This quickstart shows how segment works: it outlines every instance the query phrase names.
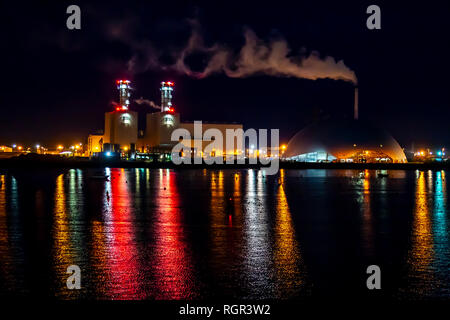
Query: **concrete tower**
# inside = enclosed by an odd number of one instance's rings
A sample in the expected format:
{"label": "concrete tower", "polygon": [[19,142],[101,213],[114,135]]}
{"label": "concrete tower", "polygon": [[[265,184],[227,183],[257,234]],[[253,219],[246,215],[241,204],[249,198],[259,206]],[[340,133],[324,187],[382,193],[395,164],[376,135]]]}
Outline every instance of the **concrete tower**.
{"label": "concrete tower", "polygon": [[129,80],[118,80],[116,81],[117,85],[117,89],[119,90],[119,103],[123,110],[128,110],[130,102],[130,91],[131,89]]}
{"label": "concrete tower", "polygon": [[133,150],[137,142],[138,134],[138,116],[137,112],[129,111],[130,87],[130,80],[119,80],[116,82],[119,92],[120,106],[116,106],[115,111],[105,113],[105,129],[103,141],[105,149],[110,149],[106,151],[124,151]]}
{"label": "concrete tower", "polygon": [[172,93],[174,89],[174,83],[169,81],[167,82],[161,82],[161,89],[160,87],[161,93],[161,112],[165,112],[170,110],[172,107]]}

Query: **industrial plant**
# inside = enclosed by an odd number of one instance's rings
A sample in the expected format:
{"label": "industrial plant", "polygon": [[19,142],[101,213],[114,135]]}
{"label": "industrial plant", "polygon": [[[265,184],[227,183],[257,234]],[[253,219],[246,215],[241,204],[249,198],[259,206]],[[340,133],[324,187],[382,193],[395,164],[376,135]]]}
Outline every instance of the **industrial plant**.
{"label": "industrial plant", "polygon": [[[119,92],[119,100],[111,111],[104,113],[104,129],[88,136],[87,144],[78,142],[69,147],[58,145],[54,150],[37,144],[31,148],[16,144],[0,146],[0,158],[9,158],[24,154],[32,153],[96,159],[137,160],[155,162],[172,161],[172,150],[177,143],[183,144],[183,157],[188,153],[193,158],[233,158],[250,158],[254,157],[279,158],[284,161],[293,162],[327,163],[331,162],[348,163],[395,163],[418,162],[444,162],[448,160],[445,148],[436,149],[424,148],[407,152],[399,144],[389,133],[368,121],[359,119],[358,88],[354,87],[353,119],[332,119],[317,121],[304,128],[294,135],[287,144],[278,147],[262,148],[256,143],[251,142],[243,129],[243,125],[238,123],[215,123],[201,122],[202,132],[213,129],[220,133],[217,138],[207,139],[199,138],[196,134],[194,122],[182,121],[180,113],[176,111],[173,101],[175,85],[172,81],[161,82],[160,90],[161,100],[157,111],[145,113],[145,121],[139,121],[139,113],[131,109],[131,80],[117,80],[116,85]],[[177,129],[183,129],[189,133],[189,138],[179,138],[172,140],[172,133]],[[227,129],[237,133],[231,146],[226,143]],[[215,149],[207,148],[216,139],[223,139],[220,148]],[[139,128],[139,123],[146,125]]]}
{"label": "industrial plant", "polygon": [[346,162],[369,163],[379,162],[402,163],[408,162],[403,150],[395,139],[387,132],[374,126],[370,123],[365,121],[359,120],[358,90],[355,86],[354,112],[354,116],[353,120],[343,120],[339,121],[333,120],[320,121],[309,126],[300,131],[292,137],[288,144],[286,151],[284,155],[286,160],[305,162]]}
{"label": "industrial plant", "polygon": [[[166,161],[171,160],[171,151],[175,144],[181,142],[192,155],[204,158],[211,157],[225,157],[229,155],[237,156],[240,152],[237,141],[228,151],[224,140],[222,150],[214,150],[208,154],[203,153],[204,149],[211,141],[201,141],[202,150],[197,150],[193,140],[172,141],[171,137],[174,130],[179,128],[186,129],[194,138],[194,124],[190,122],[182,122],[180,115],[175,109],[172,101],[175,87],[174,82],[168,81],[161,82],[161,102],[160,111],[146,114],[145,129],[138,128],[138,113],[130,110],[131,84],[129,80],[117,80],[117,87],[119,94],[119,103],[112,111],[105,113],[104,134],[93,134],[88,137],[87,152],[90,157],[113,157],[131,159]],[[218,129],[224,138],[227,129],[243,129],[242,124],[232,123],[203,123],[201,128],[205,131],[210,128]],[[236,139],[244,139],[242,135]]]}

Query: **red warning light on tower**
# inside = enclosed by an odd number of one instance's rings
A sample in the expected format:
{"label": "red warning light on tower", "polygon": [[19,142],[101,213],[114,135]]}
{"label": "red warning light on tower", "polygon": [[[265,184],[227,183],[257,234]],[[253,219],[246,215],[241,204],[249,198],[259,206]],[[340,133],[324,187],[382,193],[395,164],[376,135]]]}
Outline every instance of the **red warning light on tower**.
{"label": "red warning light on tower", "polygon": [[161,82],[161,89],[160,87],[161,93],[161,112],[165,112],[169,111],[170,112],[174,112],[172,107],[172,96],[174,89],[174,82],[168,81],[164,81],[166,82]]}
{"label": "red warning light on tower", "polygon": [[[128,110],[130,102],[130,93],[131,89],[130,82],[129,80],[118,80],[116,81],[117,85],[117,89],[119,90],[120,99],[119,103],[121,107],[121,111],[122,110]],[[119,112],[120,108],[119,107],[115,109]]]}

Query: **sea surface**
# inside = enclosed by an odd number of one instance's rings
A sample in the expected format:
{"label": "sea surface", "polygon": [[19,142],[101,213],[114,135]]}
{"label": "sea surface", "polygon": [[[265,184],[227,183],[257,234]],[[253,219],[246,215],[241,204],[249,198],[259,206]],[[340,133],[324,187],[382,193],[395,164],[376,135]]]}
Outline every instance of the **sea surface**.
{"label": "sea surface", "polygon": [[[239,299],[300,299],[312,297],[368,297],[375,295],[394,300],[450,300],[450,217],[448,199],[450,171],[387,171],[388,176],[382,176],[371,170],[281,170],[277,176],[265,176],[261,170],[153,169],[136,169],[106,168],[93,169],[0,171],[0,296],[70,299],[120,299],[185,300],[234,298]],[[367,290],[367,268],[375,264],[381,269],[381,290]],[[71,274],[66,269],[75,264],[81,269],[81,290],[68,290],[66,283]],[[105,174],[109,179],[100,179]]]}

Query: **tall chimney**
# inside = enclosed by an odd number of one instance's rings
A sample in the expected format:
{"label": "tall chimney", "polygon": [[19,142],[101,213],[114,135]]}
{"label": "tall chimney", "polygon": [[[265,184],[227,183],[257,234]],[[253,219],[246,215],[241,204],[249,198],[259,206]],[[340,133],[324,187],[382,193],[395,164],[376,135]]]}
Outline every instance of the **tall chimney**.
{"label": "tall chimney", "polygon": [[354,119],[357,120],[358,120],[359,115],[358,104],[358,88],[359,87],[355,86],[354,91]]}
{"label": "tall chimney", "polygon": [[161,89],[160,87],[161,93],[161,112],[169,111],[172,107],[172,95],[174,88],[174,83],[169,81],[164,81],[166,82],[161,82]]}

